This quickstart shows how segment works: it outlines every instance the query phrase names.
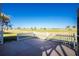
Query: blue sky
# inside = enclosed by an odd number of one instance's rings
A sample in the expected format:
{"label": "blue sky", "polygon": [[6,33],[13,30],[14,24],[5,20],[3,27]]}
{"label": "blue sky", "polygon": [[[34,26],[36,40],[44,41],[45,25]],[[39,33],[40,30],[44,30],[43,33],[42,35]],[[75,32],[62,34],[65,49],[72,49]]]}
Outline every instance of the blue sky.
{"label": "blue sky", "polygon": [[25,4],[20,4],[16,3],[18,4],[3,4],[2,7],[2,12],[5,13],[5,14],[10,16],[11,23],[13,26],[14,27],[23,27],[21,28],[26,27],[26,28],[29,27],[37,27],[41,28],[39,27],[54,28],[64,28],[69,25],[71,26],[76,25],[77,25],[76,12],[76,11],[79,6],[79,4],[66,4],[68,3],[64,4],[53,4],[55,3],[51,4],[29,4],[31,3],[27,4],[29,3]]}

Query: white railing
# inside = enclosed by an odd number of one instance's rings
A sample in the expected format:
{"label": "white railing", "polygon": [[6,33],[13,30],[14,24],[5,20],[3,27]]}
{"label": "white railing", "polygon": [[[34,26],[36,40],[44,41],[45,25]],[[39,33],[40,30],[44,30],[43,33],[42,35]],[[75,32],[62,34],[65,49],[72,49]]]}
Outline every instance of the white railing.
{"label": "white railing", "polygon": [[21,40],[26,39],[31,37],[35,37],[35,34],[33,33],[18,33],[17,36],[17,40]]}
{"label": "white railing", "polygon": [[[62,41],[64,44],[69,43],[71,43],[72,41],[74,48],[74,50],[77,42],[77,38],[79,35],[78,35],[74,33],[75,34],[57,34],[51,38],[57,40],[62,40]],[[49,35],[48,37],[45,39],[48,39]],[[50,34],[50,36],[51,36],[51,35]]]}

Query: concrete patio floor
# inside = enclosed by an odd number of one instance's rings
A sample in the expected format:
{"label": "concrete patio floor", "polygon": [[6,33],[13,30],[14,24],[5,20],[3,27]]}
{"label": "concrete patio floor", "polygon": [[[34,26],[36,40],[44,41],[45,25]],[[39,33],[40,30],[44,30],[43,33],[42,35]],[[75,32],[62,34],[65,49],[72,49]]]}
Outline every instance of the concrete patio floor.
{"label": "concrete patio floor", "polygon": [[32,38],[34,39],[29,39],[17,41],[8,42],[4,43],[6,44],[0,45],[0,56],[76,56],[75,51],[67,46],[62,44],[60,44],[52,40],[52,41],[41,40],[37,38]]}

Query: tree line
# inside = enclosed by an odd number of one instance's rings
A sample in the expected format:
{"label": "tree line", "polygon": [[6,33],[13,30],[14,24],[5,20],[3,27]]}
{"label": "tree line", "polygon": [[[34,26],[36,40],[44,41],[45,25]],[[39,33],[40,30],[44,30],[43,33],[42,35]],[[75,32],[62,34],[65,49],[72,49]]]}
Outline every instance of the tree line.
{"label": "tree line", "polygon": [[[25,28],[18,27],[15,29],[29,29],[33,30],[42,29],[44,30],[49,29],[55,29],[53,28],[44,28],[46,27],[42,28],[33,27],[27,28],[23,27]],[[75,26],[66,26],[65,29],[69,29],[69,30],[78,28]]]}

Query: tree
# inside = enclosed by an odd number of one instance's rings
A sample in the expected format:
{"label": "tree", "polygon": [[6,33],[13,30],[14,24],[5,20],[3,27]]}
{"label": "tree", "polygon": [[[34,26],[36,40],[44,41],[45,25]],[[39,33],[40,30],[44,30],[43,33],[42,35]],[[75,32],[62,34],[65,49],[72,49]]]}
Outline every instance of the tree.
{"label": "tree", "polygon": [[45,30],[46,30],[46,28],[42,28]]}
{"label": "tree", "polygon": [[29,28],[32,30],[33,30],[33,27]]}
{"label": "tree", "polygon": [[38,28],[34,27],[34,31],[35,30]]}
{"label": "tree", "polygon": [[72,28],[76,28],[76,26],[72,26]]}
{"label": "tree", "polygon": [[67,25],[66,29],[69,31],[72,30],[69,25],[68,27]]}
{"label": "tree", "polygon": [[21,29],[21,27],[17,27],[17,29]]}
{"label": "tree", "polygon": [[68,29],[71,27],[69,26],[65,27]]}

